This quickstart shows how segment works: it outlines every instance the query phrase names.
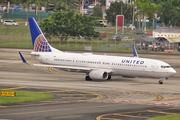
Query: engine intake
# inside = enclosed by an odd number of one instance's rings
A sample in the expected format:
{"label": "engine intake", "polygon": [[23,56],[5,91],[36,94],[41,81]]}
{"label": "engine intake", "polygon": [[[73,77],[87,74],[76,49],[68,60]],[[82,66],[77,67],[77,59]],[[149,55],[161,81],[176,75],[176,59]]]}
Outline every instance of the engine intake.
{"label": "engine intake", "polygon": [[108,73],[104,70],[93,70],[89,73],[89,77],[94,80],[107,80],[108,76]]}

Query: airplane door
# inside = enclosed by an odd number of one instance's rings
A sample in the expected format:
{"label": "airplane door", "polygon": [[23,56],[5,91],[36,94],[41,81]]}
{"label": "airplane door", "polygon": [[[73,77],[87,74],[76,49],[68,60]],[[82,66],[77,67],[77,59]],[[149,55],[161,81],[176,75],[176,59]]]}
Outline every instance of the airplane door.
{"label": "airplane door", "polygon": [[155,65],[157,64],[153,63],[151,66],[151,71],[154,72],[155,72]]}
{"label": "airplane door", "polygon": [[41,55],[41,59],[44,63],[45,62],[49,59],[49,55],[43,55],[42,57]]}
{"label": "airplane door", "polygon": [[154,77],[156,73],[157,68],[158,70],[158,65],[155,63],[154,62],[151,66],[151,76]]}
{"label": "airplane door", "polygon": [[45,55],[45,60],[46,62],[49,58],[49,55]]}

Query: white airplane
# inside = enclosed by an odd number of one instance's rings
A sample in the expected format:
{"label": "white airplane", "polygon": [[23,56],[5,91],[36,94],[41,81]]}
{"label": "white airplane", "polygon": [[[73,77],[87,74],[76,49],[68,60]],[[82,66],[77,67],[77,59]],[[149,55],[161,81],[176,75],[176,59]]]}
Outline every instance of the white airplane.
{"label": "white airplane", "polygon": [[[95,55],[91,53],[85,53],[81,54],[77,53],[71,53],[63,52],[54,48],[50,46],[47,40],[38,25],[34,19],[35,18],[29,18],[29,23],[31,34],[32,42],[34,50],[31,54],[32,56],[42,63],[43,64],[33,64],[31,65],[38,66],[47,67],[51,67],[60,69],[75,72],[81,72],[86,73],[86,77],[84,78],[88,81],[89,80],[110,80],[112,75],[113,76],[134,77],[143,77],[156,78],[160,78],[159,83],[159,84],[163,84],[163,80],[164,80],[171,76],[175,74],[176,72],[170,65],[162,61],[158,60],[143,58],[139,58],[136,51],[134,47],[133,46],[134,57],[109,56],[105,55]],[[26,63],[26,61],[20,52],[19,53],[21,57],[22,61]]]}

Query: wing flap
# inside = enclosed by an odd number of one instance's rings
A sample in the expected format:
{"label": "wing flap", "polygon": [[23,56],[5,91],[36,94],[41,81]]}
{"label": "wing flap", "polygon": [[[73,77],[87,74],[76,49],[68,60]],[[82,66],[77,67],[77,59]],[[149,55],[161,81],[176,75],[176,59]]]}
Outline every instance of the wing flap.
{"label": "wing flap", "polygon": [[55,65],[45,64],[31,64],[34,66],[48,67],[51,67],[65,69],[71,69],[85,71],[89,71],[92,69],[90,68],[80,67],[66,66]]}
{"label": "wing flap", "polygon": [[[81,67],[65,66],[56,65],[44,64],[31,64],[34,66],[46,67],[50,67],[55,68],[64,69],[69,71],[74,70],[76,70],[77,73],[77,71],[82,72],[80,71],[84,72],[82,71],[88,72],[94,69],[98,69],[97,68],[93,68]],[[108,69],[103,69],[106,71],[107,71],[108,74],[112,74],[112,70]]]}

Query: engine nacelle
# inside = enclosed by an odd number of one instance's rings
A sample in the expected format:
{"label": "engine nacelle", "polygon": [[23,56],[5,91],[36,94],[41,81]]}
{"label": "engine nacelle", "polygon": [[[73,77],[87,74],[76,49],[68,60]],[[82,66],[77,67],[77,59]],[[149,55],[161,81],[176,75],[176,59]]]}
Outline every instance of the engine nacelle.
{"label": "engine nacelle", "polygon": [[89,74],[89,77],[93,80],[106,80],[108,78],[108,74],[105,70],[101,70],[100,69],[96,70],[92,70]]}

